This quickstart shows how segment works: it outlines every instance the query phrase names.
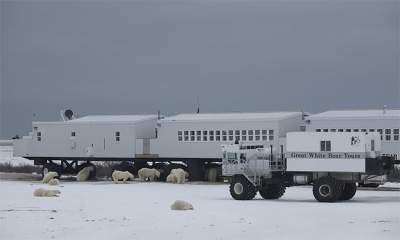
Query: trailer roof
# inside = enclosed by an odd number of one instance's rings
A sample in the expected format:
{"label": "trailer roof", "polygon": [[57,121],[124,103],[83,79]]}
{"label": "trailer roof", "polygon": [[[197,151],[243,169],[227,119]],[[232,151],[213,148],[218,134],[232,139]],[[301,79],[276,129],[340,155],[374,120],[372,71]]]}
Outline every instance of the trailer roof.
{"label": "trailer roof", "polygon": [[374,109],[376,110],[346,110],[328,111],[317,114],[314,114],[308,117],[308,119],[313,120],[318,120],[339,119],[400,119],[400,110],[390,109],[385,109],[387,110],[379,109],[381,110]]}
{"label": "trailer roof", "polygon": [[73,123],[134,123],[146,120],[157,119],[157,115],[89,115],[91,116],[87,116],[75,119],[66,122]]}
{"label": "trailer roof", "polygon": [[164,118],[160,121],[166,122],[183,121],[181,122],[194,121],[230,121],[263,120],[279,120],[288,118],[293,117],[300,116],[303,114],[300,112],[256,112],[254,113],[204,113],[180,114]]}

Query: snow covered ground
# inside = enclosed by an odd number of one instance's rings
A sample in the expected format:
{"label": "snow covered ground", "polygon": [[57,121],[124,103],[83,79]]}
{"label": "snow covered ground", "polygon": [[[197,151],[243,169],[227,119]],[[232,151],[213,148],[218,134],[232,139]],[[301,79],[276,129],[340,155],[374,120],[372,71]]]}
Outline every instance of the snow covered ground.
{"label": "snow covered ground", "polygon": [[20,165],[24,165],[28,164],[29,165],[33,165],[33,161],[18,157],[13,157],[13,147],[11,146],[0,146],[0,163],[9,163],[14,166]]}
{"label": "snow covered ground", "polygon": [[[400,235],[400,191],[369,191],[359,190],[353,200],[334,203],[319,203],[314,200],[310,187],[291,187],[281,200],[264,200],[259,197],[251,201],[236,201],[231,199],[227,184],[215,184],[195,183],[179,185],[164,183],[154,183],[132,182],[128,184],[114,184],[110,182],[64,182],[58,187],[49,187],[38,182],[18,181],[0,181],[0,239],[107,239],[231,239],[336,239],[398,239]],[[62,193],[59,198],[34,198],[32,194],[37,187],[60,189]],[[194,205],[194,211],[172,211],[169,206],[177,199],[187,200]]]}

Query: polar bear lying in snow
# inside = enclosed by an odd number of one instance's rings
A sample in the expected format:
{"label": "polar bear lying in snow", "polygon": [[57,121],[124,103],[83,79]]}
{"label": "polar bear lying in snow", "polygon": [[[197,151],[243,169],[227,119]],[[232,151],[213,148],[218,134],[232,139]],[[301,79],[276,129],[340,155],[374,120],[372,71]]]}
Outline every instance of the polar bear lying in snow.
{"label": "polar bear lying in snow", "polygon": [[42,188],[37,188],[39,189],[36,189],[33,193],[34,196],[39,197],[58,197],[58,194],[62,193],[58,190],[50,190]]}
{"label": "polar bear lying in snow", "polygon": [[192,210],[194,209],[192,205],[188,202],[180,200],[176,200],[171,206],[171,210]]}
{"label": "polar bear lying in snow", "polygon": [[56,172],[49,172],[43,177],[42,182],[43,183],[47,183],[52,179],[56,177],[58,177],[58,173]]}
{"label": "polar bear lying in snow", "polygon": [[112,174],[112,178],[114,182],[115,183],[119,183],[119,180],[123,180],[123,184],[124,182],[125,184],[128,179],[133,180],[134,178],[133,174],[132,174],[128,171],[122,171],[114,170]]}
{"label": "polar bear lying in snow", "polygon": [[77,177],[77,181],[87,181],[89,178],[91,172],[94,171],[94,167],[92,166],[88,166],[86,167],[85,167],[78,172]]}
{"label": "polar bear lying in snow", "polygon": [[143,181],[144,181],[148,178],[150,181],[154,181],[155,178],[159,178],[160,176],[160,172],[158,170],[154,169],[145,168],[141,168],[138,172],[139,178]]}
{"label": "polar bear lying in snow", "polygon": [[60,183],[58,179],[54,178],[52,179],[47,183],[50,185],[59,185],[59,183]]}
{"label": "polar bear lying in snow", "polygon": [[189,174],[181,168],[177,168],[179,169],[172,169],[170,173],[167,177],[167,182],[171,182],[180,184],[185,182],[187,176],[188,178]]}

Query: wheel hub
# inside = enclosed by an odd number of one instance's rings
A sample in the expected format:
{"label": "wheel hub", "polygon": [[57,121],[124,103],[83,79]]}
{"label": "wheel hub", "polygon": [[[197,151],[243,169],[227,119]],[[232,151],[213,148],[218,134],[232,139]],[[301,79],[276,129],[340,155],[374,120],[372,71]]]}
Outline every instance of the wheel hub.
{"label": "wheel hub", "polygon": [[235,183],[234,188],[234,192],[239,195],[243,193],[243,185],[240,183]]}
{"label": "wheel hub", "polygon": [[319,187],[319,191],[320,195],[324,197],[328,197],[331,194],[332,190],[330,185],[324,184]]}

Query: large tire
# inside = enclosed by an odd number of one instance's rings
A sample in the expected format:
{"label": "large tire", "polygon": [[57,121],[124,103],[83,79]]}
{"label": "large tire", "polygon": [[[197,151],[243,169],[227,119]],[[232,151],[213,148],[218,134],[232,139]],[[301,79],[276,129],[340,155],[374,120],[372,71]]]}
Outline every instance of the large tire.
{"label": "large tire", "polygon": [[264,187],[259,190],[260,195],[265,199],[278,199],[284,195],[286,188],[283,184],[270,184],[263,186]]}
{"label": "large tire", "polygon": [[341,195],[339,199],[340,200],[349,200],[354,197],[355,193],[356,193],[357,187],[355,183],[348,183],[344,184],[343,190]]}
{"label": "large tire", "polygon": [[320,202],[336,202],[340,197],[342,195],[343,185],[334,178],[329,176],[325,177],[323,177],[314,182],[313,189],[313,194],[316,200]]}
{"label": "large tire", "polygon": [[244,177],[242,176],[234,176],[231,181],[230,186],[230,193],[232,197],[236,200],[250,200],[254,198],[257,192],[255,186]]}

